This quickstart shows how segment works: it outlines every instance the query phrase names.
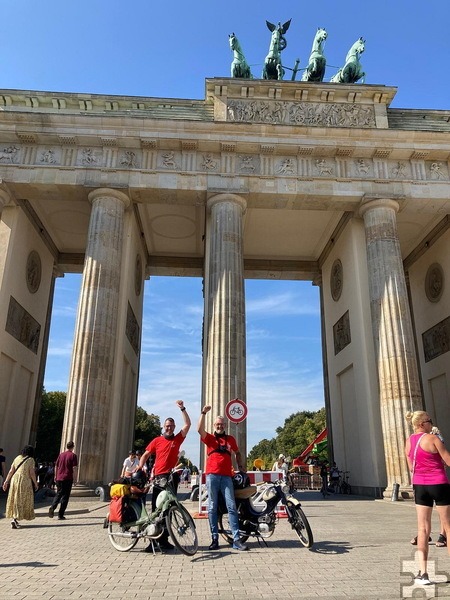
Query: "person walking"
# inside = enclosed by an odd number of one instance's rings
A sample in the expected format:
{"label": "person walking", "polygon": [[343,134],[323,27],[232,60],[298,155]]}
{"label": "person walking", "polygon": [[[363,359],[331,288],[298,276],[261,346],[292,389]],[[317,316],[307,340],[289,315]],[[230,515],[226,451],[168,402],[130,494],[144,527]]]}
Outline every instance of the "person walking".
{"label": "person walking", "polygon": [[7,475],[3,484],[3,489],[5,492],[9,489],[6,507],[6,517],[11,519],[11,526],[14,530],[20,528],[19,520],[35,520],[34,503],[34,491],[37,491],[38,485],[35,472],[34,449],[31,445],[26,445],[21,454],[15,458]]}
{"label": "person walking", "polygon": [[321,491],[323,498],[327,498],[326,497],[331,494],[328,491],[328,474],[327,461],[325,460],[321,462],[320,473],[321,480],[322,482]]}
{"label": "person walking", "polygon": [[405,442],[405,454],[412,476],[418,526],[417,546],[418,550],[420,567],[419,573],[415,578],[415,583],[423,585],[430,584],[427,568],[428,552],[428,542],[431,530],[431,518],[434,503],[440,516],[441,526],[447,539],[450,532],[450,487],[444,465],[450,466],[450,454],[439,436],[431,434],[433,423],[427,412],[423,411],[406,412],[406,420],[412,424],[414,432]]}
{"label": "person walking", "polygon": [[67,519],[64,515],[68,504],[74,480],[77,478],[78,466],[78,461],[77,456],[74,452],[74,441],[69,441],[66,446],[67,450],[59,455],[55,464],[55,480],[57,488],[57,493],[49,509],[48,516],[53,519],[56,508],[60,504],[58,515],[58,520],[63,520]]}
{"label": "person walking", "polygon": [[206,480],[208,495],[208,515],[212,539],[209,550],[215,550],[219,549],[218,534],[218,509],[219,491],[224,496],[233,538],[233,548],[240,551],[245,551],[249,548],[240,541],[238,513],[236,508],[232,475],[232,453],[235,454],[237,465],[240,471],[246,471],[238,446],[234,437],[225,433],[225,420],[223,416],[217,416],[214,422],[214,435],[205,431],[204,416],[211,410],[211,406],[204,406],[198,421],[198,430],[202,442],[207,446]]}
{"label": "person walking", "polygon": [[[178,462],[180,445],[184,442],[191,425],[191,421],[182,400],[177,400],[175,404],[179,407],[183,417],[184,424],[180,431],[175,435],[175,422],[173,418],[169,417],[164,422],[162,435],[152,440],[146,448],[145,452],[141,456],[138,469],[143,469],[149,457],[154,456],[153,474],[152,511],[155,511],[157,498],[164,489],[167,483],[167,479]],[[174,546],[168,541],[168,533],[166,528],[157,542],[161,550],[173,550]],[[146,553],[154,551],[151,543],[145,549]]]}

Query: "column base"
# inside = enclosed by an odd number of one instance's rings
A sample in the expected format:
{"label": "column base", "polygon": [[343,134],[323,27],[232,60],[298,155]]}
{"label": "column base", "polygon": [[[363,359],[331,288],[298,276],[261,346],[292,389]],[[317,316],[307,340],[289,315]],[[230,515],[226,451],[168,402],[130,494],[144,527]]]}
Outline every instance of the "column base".
{"label": "column base", "polygon": [[391,484],[384,490],[383,494],[383,498],[387,500],[397,501],[412,500],[414,499],[413,489],[411,485],[404,486],[400,486],[397,497],[394,497],[394,486],[395,485]]}
{"label": "column base", "polygon": [[79,484],[77,485],[72,487],[71,496],[76,497],[92,497],[96,495],[95,488],[90,486],[86,484]]}

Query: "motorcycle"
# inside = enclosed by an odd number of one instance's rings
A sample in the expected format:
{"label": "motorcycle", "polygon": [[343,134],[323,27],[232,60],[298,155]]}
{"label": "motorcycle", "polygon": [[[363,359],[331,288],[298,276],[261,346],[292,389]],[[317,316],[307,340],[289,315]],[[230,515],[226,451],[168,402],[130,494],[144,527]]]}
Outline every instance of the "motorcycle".
{"label": "motorcycle", "polygon": [[[289,491],[289,481],[285,478],[272,482],[264,483],[256,487],[246,485],[247,475],[238,472],[233,479],[235,490],[236,505],[239,517],[240,539],[241,543],[245,543],[250,536],[257,538],[259,543],[263,542],[267,546],[266,539],[273,535],[278,519],[276,508],[280,501],[285,509],[289,523],[297,535],[301,544],[307,548],[311,548],[314,542],[311,528],[298,500]],[[224,500],[219,505],[219,532],[228,543],[233,544],[233,539],[228,519],[228,515]]]}

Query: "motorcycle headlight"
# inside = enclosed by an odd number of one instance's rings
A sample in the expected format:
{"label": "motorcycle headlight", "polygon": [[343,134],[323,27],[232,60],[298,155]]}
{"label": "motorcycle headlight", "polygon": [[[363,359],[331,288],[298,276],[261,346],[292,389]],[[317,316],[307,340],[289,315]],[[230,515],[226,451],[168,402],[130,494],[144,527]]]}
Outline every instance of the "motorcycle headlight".
{"label": "motorcycle headlight", "polygon": [[287,484],[283,484],[281,487],[282,490],[285,495],[289,495],[289,486]]}

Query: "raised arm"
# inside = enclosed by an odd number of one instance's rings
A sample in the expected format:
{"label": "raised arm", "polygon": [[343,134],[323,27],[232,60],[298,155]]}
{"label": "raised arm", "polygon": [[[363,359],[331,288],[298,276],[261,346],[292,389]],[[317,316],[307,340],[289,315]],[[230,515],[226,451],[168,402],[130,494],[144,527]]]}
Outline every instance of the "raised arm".
{"label": "raised arm", "polygon": [[205,415],[211,410],[211,406],[204,406],[202,410],[199,418],[197,430],[201,437],[202,438],[204,437],[206,433],[205,426]]}
{"label": "raised arm", "polygon": [[176,403],[177,405],[180,409],[182,413],[184,424],[181,430],[183,437],[186,437],[191,425],[191,421],[189,416],[184,405],[184,402],[181,400],[177,400]]}

